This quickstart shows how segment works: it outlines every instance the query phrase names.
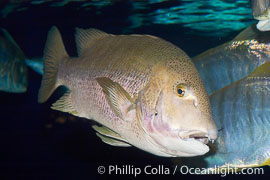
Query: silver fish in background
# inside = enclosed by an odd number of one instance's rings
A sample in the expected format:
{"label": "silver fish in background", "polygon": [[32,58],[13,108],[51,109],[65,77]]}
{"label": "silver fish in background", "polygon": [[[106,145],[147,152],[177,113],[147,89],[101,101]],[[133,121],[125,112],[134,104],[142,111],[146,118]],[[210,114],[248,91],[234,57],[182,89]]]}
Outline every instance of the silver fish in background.
{"label": "silver fish in background", "polygon": [[243,31],[233,40],[216,47],[208,50],[193,58],[195,64],[206,87],[206,89],[209,95],[213,93],[219,89],[224,87],[249,75],[253,71],[261,65],[270,60],[270,32],[262,32],[256,29],[255,24],[254,24],[249,27]]}
{"label": "silver fish in background", "polygon": [[49,32],[44,52],[44,73],[38,99],[40,103],[45,102],[59,85],[64,85],[70,90],[51,107],[58,110],[99,122],[102,126],[93,126],[101,140],[110,145],[126,147],[132,145],[143,150],[159,156],[171,157],[178,156],[196,156],[205,154],[209,151],[208,140],[213,140],[217,138],[217,130],[213,119],[207,94],[201,79],[192,61],[182,50],[170,43],[157,37],[146,35],[111,35],[95,29],[84,30],[76,29],[76,42],[79,58],[70,58],[65,50],[60,33],[54,26]]}
{"label": "silver fish in background", "polygon": [[25,57],[24,54],[20,48],[8,32],[4,29],[0,29],[0,90],[3,91],[15,93],[22,93],[26,91],[27,89],[28,82],[27,71],[27,67],[24,61]]}
{"label": "silver fish in background", "polygon": [[260,20],[256,26],[258,30],[263,31],[269,31],[270,29],[270,0],[253,0],[251,1],[252,5],[252,12],[254,19]]}
{"label": "silver fish in background", "polygon": [[210,167],[217,165],[221,166],[228,165],[235,167],[250,167],[266,165],[270,165],[270,143],[269,139],[270,135],[270,62],[266,62],[247,77],[236,82],[218,91],[210,96],[211,103],[213,110],[213,114],[218,127],[220,127],[219,137],[216,142],[217,147],[217,151],[214,156],[210,156],[205,159]]}
{"label": "silver fish in background", "polygon": [[207,168],[214,168],[215,166],[221,168],[236,167],[240,168],[245,167],[252,167],[270,165],[270,143],[269,139],[270,135],[270,62],[267,62],[261,66],[248,76],[218,91],[210,96],[211,105],[213,110],[213,115],[218,128],[220,129],[219,136],[216,141],[215,146],[210,153],[206,156],[197,157],[193,159],[185,159],[184,163],[196,168],[200,162],[200,167]]}

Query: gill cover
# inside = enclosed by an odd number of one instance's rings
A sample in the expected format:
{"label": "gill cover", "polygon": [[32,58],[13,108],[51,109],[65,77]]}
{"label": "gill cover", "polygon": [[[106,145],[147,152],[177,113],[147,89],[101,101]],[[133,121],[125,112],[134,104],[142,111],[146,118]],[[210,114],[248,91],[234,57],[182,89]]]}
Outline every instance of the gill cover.
{"label": "gill cover", "polygon": [[173,157],[178,156],[185,157],[189,157],[193,156],[202,155],[209,151],[209,147],[199,142],[194,139],[181,139],[178,134],[179,134],[178,129],[171,129],[168,123],[163,121],[166,119],[164,111],[164,94],[163,90],[160,90],[157,99],[155,103],[155,109],[148,109],[144,103],[139,98],[137,105],[137,113],[141,117],[138,120],[143,130],[148,134],[150,138],[146,139],[155,146],[159,150],[160,154]]}

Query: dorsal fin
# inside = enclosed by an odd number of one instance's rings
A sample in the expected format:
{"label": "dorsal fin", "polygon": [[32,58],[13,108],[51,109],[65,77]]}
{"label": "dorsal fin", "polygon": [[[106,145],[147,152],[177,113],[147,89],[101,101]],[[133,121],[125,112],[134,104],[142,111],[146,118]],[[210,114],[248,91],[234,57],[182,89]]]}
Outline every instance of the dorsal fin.
{"label": "dorsal fin", "polygon": [[254,24],[251,25],[247,28],[240,32],[234,39],[236,41],[247,40],[254,39],[254,37],[260,32],[256,29],[256,25]]}
{"label": "dorsal fin", "polygon": [[20,47],[19,46],[13,38],[6,29],[2,28],[0,28],[0,31],[2,31],[1,34],[3,34],[4,37],[12,44],[16,47],[18,52],[23,56],[24,56],[24,54]]}
{"label": "dorsal fin", "polygon": [[248,77],[270,77],[270,61],[269,61],[265,63],[260,66],[251,73]]}
{"label": "dorsal fin", "polygon": [[247,28],[238,34],[233,40],[236,41],[253,40],[253,39],[260,42],[263,42],[268,44],[270,37],[269,39],[270,35],[270,32],[268,31],[260,31],[256,28],[256,24],[253,24],[251,25]]}
{"label": "dorsal fin", "polygon": [[261,65],[246,77],[235,82],[220,89],[213,93],[209,96],[211,100],[211,97],[215,96],[214,95],[219,93],[229,87],[233,85],[231,84],[235,84],[240,82],[244,79],[250,79],[265,78],[265,79],[270,77],[270,61],[267,62]]}
{"label": "dorsal fin", "polygon": [[78,56],[82,56],[81,55],[90,45],[90,43],[92,43],[97,40],[106,37],[110,35],[102,31],[95,29],[86,29],[76,28],[75,38],[77,50],[78,52]]}

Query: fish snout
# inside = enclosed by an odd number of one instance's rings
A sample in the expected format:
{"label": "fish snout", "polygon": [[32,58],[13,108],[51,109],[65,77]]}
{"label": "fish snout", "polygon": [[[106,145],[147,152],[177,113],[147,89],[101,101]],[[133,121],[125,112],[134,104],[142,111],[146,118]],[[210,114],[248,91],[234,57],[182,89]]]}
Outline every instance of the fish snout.
{"label": "fish snout", "polygon": [[216,140],[218,136],[218,133],[217,128],[210,128],[212,129],[208,129],[208,135],[207,133],[208,138],[212,140]]}
{"label": "fish snout", "polygon": [[217,139],[218,135],[218,132],[215,121],[211,115],[211,118],[209,118],[209,121],[207,129],[208,134],[207,134],[209,138],[213,140]]}

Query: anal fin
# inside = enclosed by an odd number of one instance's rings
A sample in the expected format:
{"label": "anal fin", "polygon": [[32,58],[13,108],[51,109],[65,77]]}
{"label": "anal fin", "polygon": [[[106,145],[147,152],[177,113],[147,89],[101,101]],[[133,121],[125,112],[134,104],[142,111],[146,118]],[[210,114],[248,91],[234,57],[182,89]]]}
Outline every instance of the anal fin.
{"label": "anal fin", "polygon": [[104,126],[98,126],[94,125],[91,127],[99,133],[99,134],[112,138],[125,142],[126,142],[126,140],[122,138],[119,134],[108,128]]}
{"label": "anal fin", "polygon": [[52,105],[51,107],[52,109],[64,112],[66,112],[70,113],[74,115],[78,115],[78,112],[76,111],[72,105],[71,100],[71,92],[69,91],[67,92],[58,100],[53,104]]}
{"label": "anal fin", "polygon": [[113,146],[130,147],[131,145],[117,133],[110,129],[104,126],[99,126],[93,125],[92,128],[97,131],[97,135],[103,142]]}
{"label": "anal fin", "polygon": [[98,133],[95,134],[100,138],[101,138],[102,141],[107,144],[114,146],[127,147],[128,147],[132,146],[122,141],[118,140],[102,135]]}

